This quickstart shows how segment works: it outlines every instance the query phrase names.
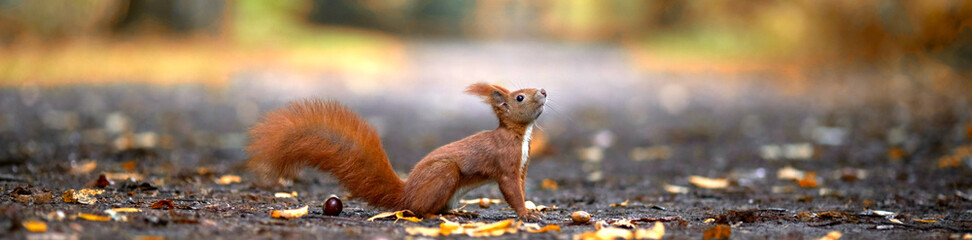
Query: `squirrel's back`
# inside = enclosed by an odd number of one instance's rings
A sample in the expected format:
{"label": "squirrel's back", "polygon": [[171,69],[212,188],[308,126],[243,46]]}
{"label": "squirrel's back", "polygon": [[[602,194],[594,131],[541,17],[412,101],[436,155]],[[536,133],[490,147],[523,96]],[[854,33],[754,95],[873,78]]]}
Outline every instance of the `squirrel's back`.
{"label": "squirrel's back", "polygon": [[294,177],[303,167],[314,167],[332,174],[352,195],[363,199],[373,206],[389,208],[399,208],[404,183],[394,172],[381,145],[380,139],[376,131],[362,118],[346,107],[336,102],[315,99],[291,102],[287,107],[268,113],[263,120],[250,129],[251,144],[246,148],[251,157],[247,167],[266,180],[275,181],[281,177]]}

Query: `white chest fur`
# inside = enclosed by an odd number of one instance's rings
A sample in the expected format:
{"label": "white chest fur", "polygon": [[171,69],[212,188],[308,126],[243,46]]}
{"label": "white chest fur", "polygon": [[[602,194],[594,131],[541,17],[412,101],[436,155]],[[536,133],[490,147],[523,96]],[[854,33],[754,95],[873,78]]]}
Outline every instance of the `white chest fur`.
{"label": "white chest fur", "polygon": [[521,170],[524,168],[529,158],[529,150],[532,133],[534,125],[533,123],[532,123],[528,125],[524,134],[521,149]]}

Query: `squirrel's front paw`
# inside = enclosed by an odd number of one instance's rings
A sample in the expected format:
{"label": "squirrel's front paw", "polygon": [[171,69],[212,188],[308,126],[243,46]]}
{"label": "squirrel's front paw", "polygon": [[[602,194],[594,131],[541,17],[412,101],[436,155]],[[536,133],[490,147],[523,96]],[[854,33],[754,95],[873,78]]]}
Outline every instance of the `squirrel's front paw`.
{"label": "squirrel's front paw", "polygon": [[545,215],[539,211],[535,210],[529,210],[524,214],[518,214],[518,218],[525,221],[530,222],[539,222]]}

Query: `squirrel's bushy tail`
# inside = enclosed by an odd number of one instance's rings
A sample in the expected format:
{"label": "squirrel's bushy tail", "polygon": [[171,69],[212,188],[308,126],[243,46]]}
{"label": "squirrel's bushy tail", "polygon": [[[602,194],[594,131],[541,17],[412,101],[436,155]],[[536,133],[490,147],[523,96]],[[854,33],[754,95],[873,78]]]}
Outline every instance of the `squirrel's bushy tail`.
{"label": "squirrel's bushy tail", "polygon": [[354,196],[366,200],[371,206],[387,208],[397,208],[403,193],[404,183],[394,172],[381,145],[380,139],[376,131],[363,119],[346,107],[336,102],[319,100],[304,100],[289,103],[287,107],[268,113],[262,121],[250,129],[251,144],[246,149],[251,157],[248,167],[257,174],[275,182],[280,177],[294,177],[303,167],[314,167],[330,173]]}

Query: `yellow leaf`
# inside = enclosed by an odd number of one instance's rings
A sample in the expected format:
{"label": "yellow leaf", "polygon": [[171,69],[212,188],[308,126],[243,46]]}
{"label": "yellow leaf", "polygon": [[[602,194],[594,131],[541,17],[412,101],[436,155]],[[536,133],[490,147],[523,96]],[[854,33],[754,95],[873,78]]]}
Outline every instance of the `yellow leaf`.
{"label": "yellow leaf", "polygon": [[702,188],[715,189],[719,189],[728,187],[729,183],[728,179],[723,178],[719,179],[713,178],[709,178],[698,176],[689,176],[689,182],[697,186]]}
{"label": "yellow leaf", "polygon": [[378,214],[366,220],[369,221],[373,221],[377,219],[385,218],[389,217],[394,216],[396,217],[396,221],[399,219],[404,219],[410,221],[416,222],[421,220],[420,218],[412,217],[408,217],[404,216],[407,214],[410,216],[415,216],[415,214],[408,210],[400,210],[402,211],[390,212],[386,212]]}
{"label": "yellow leaf", "polygon": [[917,219],[913,219],[914,221],[924,223],[938,223],[938,221],[937,220],[929,219],[928,220],[924,219],[919,219],[915,218]]}
{"label": "yellow leaf", "polygon": [[241,177],[236,175],[224,175],[219,179],[218,183],[221,184],[225,185],[228,184],[237,183],[241,182]]}
{"label": "yellow leaf", "polygon": [[514,220],[512,219],[508,219],[485,225],[471,230],[474,232],[483,232],[497,230],[504,230],[508,228],[513,224]]}
{"label": "yellow leaf", "polygon": [[380,213],[372,217],[367,219],[367,221],[373,221],[376,219],[386,218],[388,217],[395,216],[397,212],[382,212],[384,213]]}
{"label": "yellow leaf", "polygon": [[78,217],[79,217],[86,220],[93,221],[108,221],[111,219],[110,216],[105,216],[90,214],[82,213],[78,213]]}
{"label": "yellow leaf", "polygon": [[635,239],[660,239],[664,236],[665,232],[664,225],[660,222],[655,222],[655,225],[650,229],[639,229],[634,232]]}
{"label": "yellow leaf", "polygon": [[275,218],[279,218],[290,219],[299,218],[307,214],[308,214],[308,206],[305,206],[297,209],[275,210],[271,210],[271,217]]}
{"label": "yellow leaf", "polygon": [[430,237],[435,237],[440,235],[440,230],[439,228],[417,227],[409,227],[405,229],[406,233],[410,235],[420,235]]}
{"label": "yellow leaf", "polygon": [[627,206],[630,200],[628,199],[627,198],[624,202],[616,204],[611,204],[610,207],[623,207]]}
{"label": "yellow leaf", "polygon": [[109,210],[117,212],[142,212],[142,210],[134,208],[114,208]]}
{"label": "yellow leaf", "polygon": [[550,180],[552,179],[544,179],[541,183],[541,188],[546,189],[553,190],[557,190],[559,187],[556,181]]}
{"label": "yellow leaf", "polygon": [[23,222],[23,226],[29,231],[34,232],[46,232],[47,230],[47,226],[45,222],[37,221],[25,221],[27,222]]}
{"label": "yellow leaf", "polygon": [[[395,215],[397,219],[401,219],[406,220],[413,222],[419,222],[423,220],[414,216],[404,216],[405,211],[397,211]],[[411,213],[410,210],[409,213]]]}
{"label": "yellow leaf", "polygon": [[832,231],[827,234],[827,235],[823,237],[818,239],[819,240],[837,240],[843,235],[839,232],[835,231]]}
{"label": "yellow leaf", "polygon": [[526,229],[527,232],[532,233],[540,233],[552,231],[561,231],[561,228],[558,226],[560,225],[546,225],[548,226],[541,227],[534,229]]}
{"label": "yellow leaf", "polygon": [[595,233],[595,236],[599,239],[615,239],[619,238],[628,239],[632,239],[634,235],[631,231],[625,229],[615,228],[602,228]]}
{"label": "yellow leaf", "polygon": [[455,232],[461,228],[461,225],[457,223],[446,220],[443,219],[444,222],[440,224],[440,234],[444,236],[447,236]]}

